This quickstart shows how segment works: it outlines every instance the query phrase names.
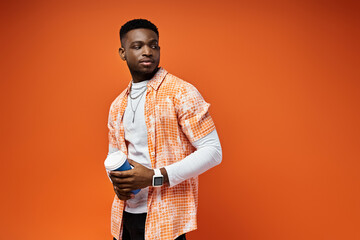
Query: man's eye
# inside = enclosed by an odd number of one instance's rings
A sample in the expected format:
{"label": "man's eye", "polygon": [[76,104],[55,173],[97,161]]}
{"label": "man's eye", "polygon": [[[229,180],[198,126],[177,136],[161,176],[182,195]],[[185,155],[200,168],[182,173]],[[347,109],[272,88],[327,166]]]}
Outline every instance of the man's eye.
{"label": "man's eye", "polygon": [[156,49],[159,47],[156,45],[152,45],[151,48]]}
{"label": "man's eye", "polygon": [[132,47],[135,49],[140,49],[141,47],[137,45]]}

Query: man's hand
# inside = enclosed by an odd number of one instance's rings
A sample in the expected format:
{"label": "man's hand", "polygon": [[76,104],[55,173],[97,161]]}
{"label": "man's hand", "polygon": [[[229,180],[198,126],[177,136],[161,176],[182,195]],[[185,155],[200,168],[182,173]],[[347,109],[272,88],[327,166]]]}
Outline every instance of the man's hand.
{"label": "man's hand", "polygon": [[152,180],[154,173],[154,171],[128,158],[129,163],[135,168],[125,171],[110,171],[110,177],[114,186],[114,190],[120,200],[127,200],[134,197],[134,194],[131,192],[132,190],[141,189],[152,185]]}

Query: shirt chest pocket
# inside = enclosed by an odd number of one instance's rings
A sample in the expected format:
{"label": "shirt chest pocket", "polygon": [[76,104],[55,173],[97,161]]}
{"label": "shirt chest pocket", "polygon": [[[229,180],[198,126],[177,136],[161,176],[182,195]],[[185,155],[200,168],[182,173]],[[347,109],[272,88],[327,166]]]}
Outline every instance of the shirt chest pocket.
{"label": "shirt chest pocket", "polygon": [[156,116],[157,116],[156,120],[160,122],[162,124],[172,124],[176,123],[177,125],[177,117],[174,104],[173,105],[173,100],[172,102],[169,98],[164,101],[161,101],[156,107]]}

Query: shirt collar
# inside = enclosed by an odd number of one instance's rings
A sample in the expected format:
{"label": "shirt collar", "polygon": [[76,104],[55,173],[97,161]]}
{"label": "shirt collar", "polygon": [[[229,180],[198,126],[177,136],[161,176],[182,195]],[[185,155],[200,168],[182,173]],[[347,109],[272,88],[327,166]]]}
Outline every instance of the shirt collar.
{"label": "shirt collar", "polygon": [[[167,73],[168,73],[164,68],[160,67],[158,71],[155,74],[150,80],[147,85],[150,85],[153,89],[157,91],[159,87],[164,79]],[[128,94],[131,88],[131,84],[132,82],[131,80],[127,87],[126,93]]]}

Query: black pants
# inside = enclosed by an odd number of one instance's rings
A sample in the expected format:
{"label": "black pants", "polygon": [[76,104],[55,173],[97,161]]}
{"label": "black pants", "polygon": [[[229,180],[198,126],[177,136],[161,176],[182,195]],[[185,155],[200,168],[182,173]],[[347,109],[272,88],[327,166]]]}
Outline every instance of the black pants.
{"label": "black pants", "polygon": [[[144,240],[145,227],[145,223],[147,214],[146,213],[136,214],[129,213],[124,211],[123,216],[123,234],[122,236],[123,240]],[[186,234],[184,234],[175,239],[176,240],[186,240],[185,235]],[[115,237],[114,240],[116,240]]]}

